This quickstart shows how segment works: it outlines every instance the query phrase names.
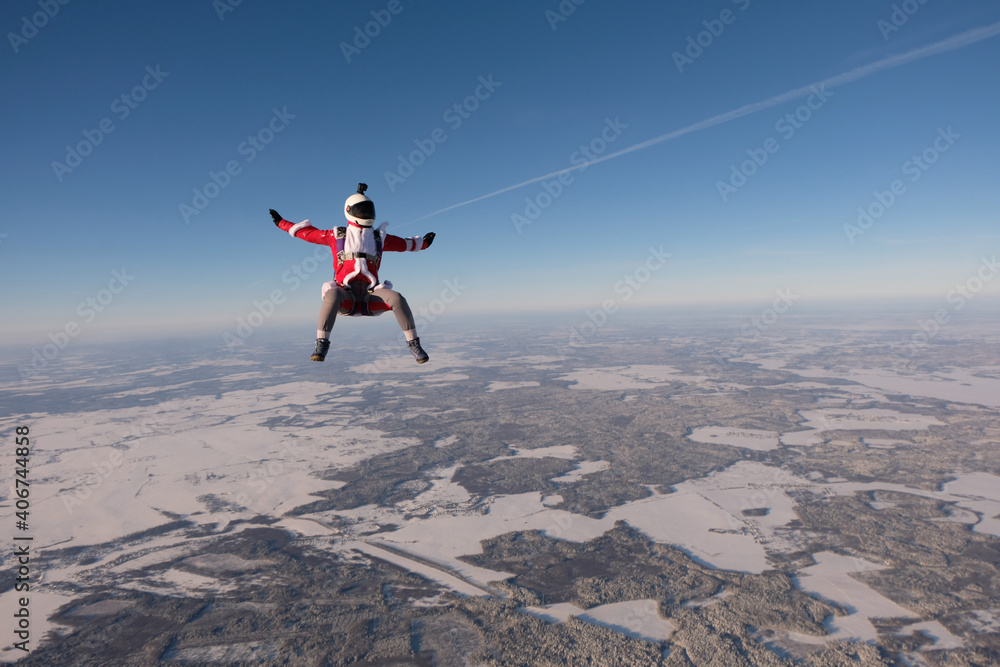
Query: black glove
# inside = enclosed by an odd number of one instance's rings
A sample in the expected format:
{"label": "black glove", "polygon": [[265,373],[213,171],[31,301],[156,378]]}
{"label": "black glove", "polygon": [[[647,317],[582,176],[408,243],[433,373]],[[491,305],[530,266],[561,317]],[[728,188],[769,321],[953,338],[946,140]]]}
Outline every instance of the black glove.
{"label": "black glove", "polygon": [[273,209],[269,209],[270,213],[275,225],[277,226],[279,222],[283,219],[281,215]]}
{"label": "black glove", "polygon": [[425,244],[425,249],[430,247],[435,237],[435,233],[431,232],[424,235],[423,240]]}

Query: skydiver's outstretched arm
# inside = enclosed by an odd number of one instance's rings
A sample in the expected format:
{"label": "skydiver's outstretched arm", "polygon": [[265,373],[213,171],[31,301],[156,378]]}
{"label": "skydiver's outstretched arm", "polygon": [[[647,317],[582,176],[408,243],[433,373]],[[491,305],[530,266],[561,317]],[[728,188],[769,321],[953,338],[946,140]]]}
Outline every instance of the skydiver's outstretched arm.
{"label": "skydiver's outstretched arm", "polygon": [[280,229],[296,237],[311,243],[326,245],[330,245],[328,237],[334,233],[334,230],[320,230],[312,226],[308,219],[298,223],[294,223],[285,219],[273,209],[270,209],[270,214],[275,225]]}
{"label": "skydiver's outstretched arm", "polygon": [[429,248],[435,237],[435,233],[431,232],[422,237],[418,236],[405,238],[387,234],[384,241],[383,246],[383,251],[397,251],[401,252],[408,251],[417,251]]}

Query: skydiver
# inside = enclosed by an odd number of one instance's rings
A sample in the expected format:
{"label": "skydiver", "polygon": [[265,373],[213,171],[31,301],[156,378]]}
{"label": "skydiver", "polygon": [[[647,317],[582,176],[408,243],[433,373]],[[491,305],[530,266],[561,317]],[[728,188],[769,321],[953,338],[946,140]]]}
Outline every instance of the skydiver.
{"label": "skydiver", "polygon": [[365,194],[368,185],[360,183],[356,192],[345,201],[345,215],[349,225],[328,230],[316,229],[307,219],[297,224],[286,220],[273,209],[269,211],[276,226],[294,236],[314,244],[330,246],[333,256],[334,280],[324,284],[315,348],[310,360],[323,362],[330,347],[330,336],[337,314],[353,316],[375,316],[389,309],[393,312],[406,338],[409,349],[418,364],[425,363],[430,358],[421,347],[412,313],[405,299],[399,292],[393,290],[390,281],[379,282],[378,272],[383,251],[417,251],[429,248],[435,237],[433,232],[420,237],[403,238],[384,233],[388,223],[384,221],[377,230],[372,228],[376,218],[374,204]]}

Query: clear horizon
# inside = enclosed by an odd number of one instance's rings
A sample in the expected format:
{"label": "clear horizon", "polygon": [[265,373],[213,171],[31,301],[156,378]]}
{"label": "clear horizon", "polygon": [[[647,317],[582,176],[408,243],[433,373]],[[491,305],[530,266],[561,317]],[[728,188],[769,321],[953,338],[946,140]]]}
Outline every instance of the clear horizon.
{"label": "clear horizon", "polygon": [[[966,302],[958,309],[944,300],[925,298],[897,299],[845,299],[802,302],[796,299],[785,308],[779,295],[758,303],[742,302],[664,305],[645,308],[620,308],[602,318],[600,304],[587,308],[566,308],[522,312],[448,311],[436,317],[428,308],[414,313],[419,325],[430,329],[428,341],[445,326],[457,331],[487,325],[498,330],[538,326],[554,334],[567,333],[574,327],[598,319],[606,322],[599,329],[617,330],[632,323],[645,323],[662,318],[665,327],[699,325],[719,327],[719,332],[738,336],[740,327],[779,305],[780,312],[770,333],[786,332],[792,322],[837,319],[845,326],[893,322],[904,329],[919,333],[921,323],[933,320],[936,313],[945,312],[950,323],[970,324],[991,323],[1000,319],[1000,296],[990,295]],[[196,340],[226,348],[227,335],[238,339],[237,330],[246,324],[252,334],[237,342],[256,344],[258,339],[287,338],[290,344],[312,346],[307,338],[313,324],[306,316],[310,311],[303,307],[299,313],[264,320],[267,326],[254,326],[259,320],[242,315],[232,322],[209,323],[199,327],[180,325],[175,329],[114,331],[102,330],[87,338],[63,336],[64,330],[47,332],[42,340],[31,330],[0,344],[0,349],[9,361],[28,362],[33,349],[40,351],[50,343],[60,345],[59,358],[67,350],[151,341]],[[359,318],[346,318],[341,329],[334,329],[334,342],[381,340],[398,335],[398,327],[392,317],[379,317],[375,321]]]}

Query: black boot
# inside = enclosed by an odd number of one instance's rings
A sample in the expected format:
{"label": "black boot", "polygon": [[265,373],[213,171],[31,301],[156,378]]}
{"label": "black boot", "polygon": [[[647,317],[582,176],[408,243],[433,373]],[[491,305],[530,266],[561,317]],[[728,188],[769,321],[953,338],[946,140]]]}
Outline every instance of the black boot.
{"label": "black boot", "polygon": [[316,338],[315,350],[311,357],[311,360],[320,362],[324,361],[330,346],[330,342],[328,339]]}
{"label": "black boot", "polygon": [[426,363],[430,358],[420,345],[419,338],[416,338],[408,342],[408,346],[410,351],[414,356],[418,364]]}

